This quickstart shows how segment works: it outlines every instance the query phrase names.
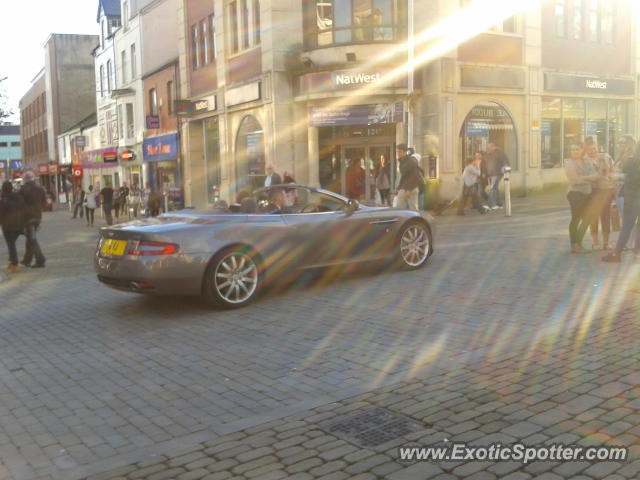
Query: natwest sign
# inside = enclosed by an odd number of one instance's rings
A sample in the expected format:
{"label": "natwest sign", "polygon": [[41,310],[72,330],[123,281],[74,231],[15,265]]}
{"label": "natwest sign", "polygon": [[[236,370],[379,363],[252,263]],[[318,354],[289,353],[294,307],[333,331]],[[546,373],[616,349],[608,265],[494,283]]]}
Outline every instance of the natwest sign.
{"label": "natwest sign", "polygon": [[592,89],[601,89],[606,90],[607,88],[607,81],[594,80],[587,79],[585,82],[586,87]]}
{"label": "natwest sign", "polygon": [[333,78],[335,85],[363,85],[367,84],[376,83],[381,80],[381,73],[377,72],[373,73],[340,72],[335,72],[333,75]]}

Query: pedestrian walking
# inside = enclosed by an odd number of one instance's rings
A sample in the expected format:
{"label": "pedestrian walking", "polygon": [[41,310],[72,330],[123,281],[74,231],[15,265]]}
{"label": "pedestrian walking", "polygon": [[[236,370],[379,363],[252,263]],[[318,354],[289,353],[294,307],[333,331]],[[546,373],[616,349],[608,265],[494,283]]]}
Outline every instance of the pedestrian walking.
{"label": "pedestrian walking", "polygon": [[[625,135],[621,136],[618,142],[618,154],[614,163],[612,176],[616,185],[615,201],[620,221],[623,217],[624,209],[624,187],[623,189],[624,179],[623,168],[626,162],[633,158],[636,146],[636,142],[633,136],[625,133]],[[637,235],[635,241],[638,242]]]}
{"label": "pedestrian walking", "polygon": [[130,189],[128,187],[126,181],[120,188],[118,192],[118,202],[120,210],[120,215],[128,214],[127,209],[128,211],[128,205],[129,203],[128,198],[130,193]]}
{"label": "pedestrian walking", "polygon": [[573,143],[570,148],[571,156],[567,161],[565,167],[565,171],[569,184],[567,199],[570,205],[571,213],[571,220],[569,226],[569,233],[572,253],[584,253],[588,252],[582,247],[582,241],[587,229],[591,223],[589,206],[592,190],[592,184],[596,182],[599,178],[596,164],[590,158],[585,156],[582,145],[578,143]]}
{"label": "pedestrian walking", "polygon": [[640,252],[640,246],[638,240],[638,235],[640,235],[640,229],[637,224],[640,213],[640,142],[636,146],[635,155],[624,163],[622,170],[624,177],[623,191],[624,199],[624,205],[621,231],[614,252],[601,259],[606,262],[620,262],[622,252],[630,238],[634,229],[636,229],[636,242],[633,253],[636,257]]}
{"label": "pedestrian walking", "polygon": [[510,165],[509,160],[504,151],[497,146],[494,142],[489,142],[487,149],[487,173],[489,177],[489,185],[490,189],[489,198],[489,206],[493,209],[504,208],[500,196],[499,185],[500,181],[503,177],[505,167]]}
{"label": "pedestrian walking", "polygon": [[472,159],[469,159],[462,175],[463,187],[459,202],[457,214],[460,215],[465,215],[464,211],[468,198],[471,198],[472,202],[472,207],[482,214],[484,214],[490,209],[480,201],[480,186],[482,153],[476,153]]}
{"label": "pedestrian walking", "polygon": [[85,196],[84,206],[86,213],[86,220],[88,226],[93,226],[94,222],[95,210],[98,206],[99,198],[99,192],[95,191],[93,185],[90,185],[88,191]]}
{"label": "pedestrian walking", "polygon": [[85,191],[79,185],[75,190],[73,196],[74,209],[73,214],[73,219],[77,218],[79,212],[80,218],[83,218],[83,214],[85,195]]}
{"label": "pedestrian walking", "polygon": [[160,211],[163,199],[163,195],[153,188],[149,194],[148,205],[150,212],[150,216],[154,217],[158,216]]}
{"label": "pedestrian walking", "polygon": [[132,213],[134,218],[138,218],[138,213],[141,208],[142,202],[142,191],[136,183],[130,190],[128,197],[129,218],[131,218]]}
{"label": "pedestrian walking", "polygon": [[[591,221],[590,228],[592,240],[592,250],[609,250],[609,237],[611,230],[611,205],[615,195],[615,183],[612,178],[613,161],[607,153],[599,153],[597,145],[592,137],[588,137],[584,143],[584,152],[589,159],[596,164],[599,176],[598,180],[594,183],[589,206]],[[600,224],[602,232],[602,247],[600,246],[598,233]]]}
{"label": "pedestrian walking", "polygon": [[[113,223],[112,211],[114,208],[114,191],[110,184],[107,182],[100,192],[99,191],[101,200],[100,200],[107,225],[111,226]],[[115,211],[117,212],[117,208]]]}
{"label": "pedestrian walking", "polygon": [[391,186],[390,165],[388,164],[384,155],[380,155],[379,161],[375,177],[375,183],[380,196],[380,200],[383,205],[390,205],[390,190]]}
{"label": "pedestrian walking", "polygon": [[9,254],[9,263],[7,269],[8,273],[14,273],[18,272],[19,266],[19,261],[16,243],[19,236],[24,233],[25,224],[24,217],[25,204],[23,198],[18,192],[14,191],[13,184],[9,181],[5,181],[2,185],[0,193],[0,223]]}
{"label": "pedestrian walking", "polygon": [[[42,212],[47,203],[46,196],[44,189],[35,183],[35,175],[32,171],[28,171],[23,175],[24,183],[20,190],[20,194],[23,198],[25,205],[24,215],[26,240],[25,253],[22,264],[28,267],[39,268],[45,268],[46,257],[43,254],[37,238],[37,232],[40,226],[42,217]],[[35,265],[31,265],[35,257]]]}
{"label": "pedestrian walking", "polygon": [[350,159],[348,167],[346,171],[346,181],[347,187],[346,191],[348,198],[358,200],[365,194],[365,170],[362,168],[360,160]]}
{"label": "pedestrian walking", "polygon": [[397,194],[394,200],[394,207],[404,209],[419,210],[419,188],[421,183],[424,183],[424,177],[418,164],[406,144],[399,144],[396,149],[396,152],[399,163],[400,176],[397,187]]}

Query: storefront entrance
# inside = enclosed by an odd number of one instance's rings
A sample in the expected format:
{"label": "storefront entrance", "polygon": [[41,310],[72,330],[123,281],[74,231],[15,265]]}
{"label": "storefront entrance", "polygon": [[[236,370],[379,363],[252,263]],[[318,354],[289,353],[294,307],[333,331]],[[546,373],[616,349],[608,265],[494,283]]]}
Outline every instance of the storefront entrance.
{"label": "storefront entrance", "polygon": [[386,163],[391,162],[389,167],[392,186],[394,184],[395,176],[395,171],[393,158],[391,152],[393,148],[389,145],[361,145],[343,145],[340,156],[341,188],[339,193],[351,198],[358,198],[363,201],[376,201],[376,178],[383,156]]}

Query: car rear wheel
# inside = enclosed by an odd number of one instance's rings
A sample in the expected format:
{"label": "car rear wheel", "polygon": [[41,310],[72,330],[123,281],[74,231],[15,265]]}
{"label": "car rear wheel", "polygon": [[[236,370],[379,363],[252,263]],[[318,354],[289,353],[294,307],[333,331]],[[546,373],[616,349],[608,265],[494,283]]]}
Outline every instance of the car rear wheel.
{"label": "car rear wheel", "polygon": [[427,225],[421,222],[412,222],[403,227],[400,234],[398,244],[398,261],[401,267],[408,270],[416,269],[421,267],[426,263],[431,251],[431,232]]}
{"label": "car rear wheel", "polygon": [[261,278],[258,258],[248,247],[239,247],[227,249],[219,253],[210,263],[205,274],[204,298],[210,305],[227,309],[239,308],[248,304],[255,298],[259,290]]}

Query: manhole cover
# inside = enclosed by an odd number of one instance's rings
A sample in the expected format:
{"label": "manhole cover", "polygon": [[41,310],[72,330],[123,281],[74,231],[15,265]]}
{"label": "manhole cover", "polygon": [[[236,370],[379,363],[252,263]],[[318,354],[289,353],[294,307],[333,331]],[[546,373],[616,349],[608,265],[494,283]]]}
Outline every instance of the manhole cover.
{"label": "manhole cover", "polygon": [[363,447],[378,447],[391,441],[422,429],[421,425],[408,418],[379,407],[372,407],[364,410],[357,411],[341,418],[324,423],[319,427],[327,432]]}

